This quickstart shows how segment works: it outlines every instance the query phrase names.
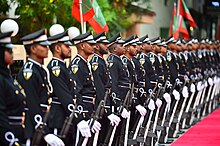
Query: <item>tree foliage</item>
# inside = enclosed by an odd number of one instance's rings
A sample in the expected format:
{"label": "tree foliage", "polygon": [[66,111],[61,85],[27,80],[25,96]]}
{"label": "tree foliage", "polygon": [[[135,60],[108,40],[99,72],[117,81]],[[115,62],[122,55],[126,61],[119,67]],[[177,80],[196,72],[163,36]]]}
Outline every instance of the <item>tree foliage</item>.
{"label": "tree foliage", "polygon": [[[48,28],[55,22],[61,24],[66,28],[73,26],[80,28],[80,24],[73,18],[71,14],[72,4],[73,0],[9,0],[13,2],[17,1],[19,5],[16,11],[16,15],[19,15],[18,21],[20,25],[20,28],[23,34],[22,35],[35,31],[43,27]],[[135,9],[131,9],[131,3],[139,1],[141,0],[97,0],[97,1],[109,27],[109,35],[113,35],[117,32],[121,32],[125,31],[129,29],[133,23],[130,21],[129,17],[132,13],[139,12]],[[6,12],[6,8],[8,11],[8,5],[1,2],[5,0],[0,0],[0,6],[2,6],[0,12]],[[142,0],[144,4],[149,4],[149,0]],[[87,30],[92,30],[88,24],[87,25]]]}

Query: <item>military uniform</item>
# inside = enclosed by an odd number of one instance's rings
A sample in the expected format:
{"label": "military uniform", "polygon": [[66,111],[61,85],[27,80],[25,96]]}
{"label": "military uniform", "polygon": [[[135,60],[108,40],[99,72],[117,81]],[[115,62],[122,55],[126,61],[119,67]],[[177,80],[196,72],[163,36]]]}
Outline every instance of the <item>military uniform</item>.
{"label": "military uniform", "polygon": [[17,82],[18,81],[14,80],[10,74],[10,71],[5,63],[5,56],[4,56],[6,49],[12,50],[12,46],[10,47],[11,42],[5,42],[1,39],[10,38],[12,32],[9,32],[5,33],[0,33],[0,92],[0,144],[3,146],[18,146],[24,143],[23,135],[24,117],[25,100],[25,96],[24,92],[21,87]]}
{"label": "military uniform", "polygon": [[[104,98],[106,90],[112,89],[111,88],[111,83],[110,74],[105,61],[102,57],[95,53],[90,62],[92,70],[93,78],[94,76],[94,84],[96,88],[96,96],[95,109],[96,109],[98,105],[101,100],[104,100]],[[105,100],[107,100],[105,104],[106,104],[106,107],[104,108],[109,109],[110,109],[110,101],[109,97]],[[111,112],[109,110],[107,111]]]}
{"label": "military uniform", "polygon": [[[61,129],[67,116],[69,116],[71,113],[71,106],[74,106],[74,92],[73,90],[75,85],[71,77],[70,76],[70,70],[66,68],[65,62],[62,60],[55,57],[54,56],[48,65],[48,68],[50,72],[51,82],[53,86],[54,91],[52,95],[52,102],[50,115],[49,122],[49,127],[52,128],[56,128]],[[60,118],[55,118],[58,117]]]}
{"label": "military uniform", "polygon": [[94,80],[92,75],[90,63],[82,57],[78,53],[75,58],[71,61],[69,68],[71,71],[71,77],[76,83],[75,94],[76,92],[77,98],[76,96],[77,102],[77,106],[80,106],[80,104],[82,108],[81,115],[83,115],[83,118],[87,119],[91,118],[91,115],[94,111],[95,110],[94,106],[96,97],[96,89],[94,86]]}
{"label": "military uniform", "polygon": [[115,107],[119,107],[124,100],[127,93],[131,86],[130,83],[129,79],[127,75],[127,69],[124,65],[120,57],[117,56],[111,53],[107,59],[108,64],[110,73],[112,80],[112,95],[113,105],[115,105]]}
{"label": "military uniform", "polygon": [[[25,139],[32,138],[33,138],[35,132],[38,127],[42,122],[46,120],[47,123],[47,119],[43,119],[45,114],[48,110],[50,102],[49,103],[50,94],[53,90],[51,83],[50,84],[49,74],[48,70],[41,64],[38,62],[30,58],[28,58],[26,62],[20,70],[17,77],[18,81],[23,88],[24,88],[26,95],[26,99],[27,107],[25,117]],[[50,44],[47,40],[46,33],[45,29],[42,29],[38,31],[23,37],[21,40],[21,42],[22,40],[24,45],[32,45],[34,42],[44,46],[48,46]],[[49,131],[48,127],[45,127],[44,132],[45,135],[49,133]],[[46,144],[42,139],[41,144],[42,145],[46,145]]]}
{"label": "military uniform", "polygon": [[45,113],[47,109],[49,96],[50,94],[48,91],[47,87],[49,88],[48,80],[47,77],[48,77],[46,72],[43,68],[42,65],[35,61],[29,58],[28,59],[27,61],[21,69],[18,74],[18,81],[24,89],[27,97],[26,100],[27,104],[27,108],[25,120],[25,138],[32,138],[36,127],[39,126],[40,122],[42,122]]}
{"label": "military uniform", "polygon": [[[50,73],[50,77],[51,83],[53,87],[52,100],[50,115],[49,120],[49,127],[52,129],[58,129],[58,134],[64,124],[65,119],[70,116],[74,109],[74,95],[75,97],[74,90],[75,86],[73,80],[70,75],[71,71],[67,68],[65,63],[64,60],[60,59],[54,56],[47,66]],[[56,43],[60,43],[68,46],[72,45],[69,40],[69,37],[67,33],[69,31],[66,31],[50,37],[47,39],[52,43],[50,44],[56,45]],[[75,99],[76,101],[76,96]],[[55,118],[58,117],[60,118]]]}

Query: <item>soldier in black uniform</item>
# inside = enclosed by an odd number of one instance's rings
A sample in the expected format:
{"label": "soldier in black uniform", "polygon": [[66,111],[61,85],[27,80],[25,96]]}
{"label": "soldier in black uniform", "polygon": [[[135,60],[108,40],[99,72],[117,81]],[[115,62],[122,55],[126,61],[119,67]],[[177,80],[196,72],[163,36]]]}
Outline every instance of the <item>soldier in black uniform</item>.
{"label": "soldier in black uniform", "polygon": [[[127,109],[126,108],[125,109],[126,105],[123,105],[124,100],[128,91],[130,90],[131,86],[129,79],[127,75],[127,70],[122,61],[120,57],[122,55],[125,53],[124,47],[123,46],[124,42],[121,38],[121,37],[120,33],[118,33],[109,39],[110,44],[109,45],[109,50],[111,54],[109,55],[107,59],[111,77],[112,79],[112,103],[114,106],[112,113],[113,112],[114,112],[122,116],[123,120],[127,119],[129,117],[129,113]],[[123,122],[125,121],[121,121],[116,131],[116,135],[114,137],[113,145],[117,145],[117,144],[119,141],[120,135],[124,128],[121,128]]]}
{"label": "soldier in black uniform", "polygon": [[139,91],[140,93],[139,89],[141,86],[140,87],[140,82],[142,82],[142,79],[139,83],[138,76],[137,72],[135,71],[139,69],[136,69],[135,64],[132,58],[137,55],[137,47],[136,49],[137,44],[137,40],[135,35],[131,35],[133,36],[128,37],[124,40],[125,42],[124,46],[125,48],[125,53],[122,57],[122,60],[125,66],[127,67],[128,71],[128,76],[130,80],[131,83],[134,83],[134,95],[131,100],[132,100],[132,103],[130,103],[133,108],[134,106],[136,110],[143,116],[145,116],[146,112],[146,110],[143,106],[143,103],[144,99],[140,99],[145,95],[140,96]]}
{"label": "soldier in black uniform", "polygon": [[[26,145],[30,145],[30,141],[31,141],[37,128],[41,125],[43,121],[47,121],[47,117],[45,120],[45,115],[47,115],[50,107],[49,98],[53,90],[49,77],[49,73],[47,69],[43,65],[43,59],[47,57],[49,48],[48,49],[49,42],[47,41],[46,30],[42,29],[38,31],[30,34],[20,39],[22,40],[28,57],[27,61],[21,69],[18,74],[18,81],[24,89],[27,97],[26,99],[27,107],[26,115],[25,120],[25,139],[27,139]],[[46,142],[51,145],[63,146],[64,144],[61,139],[52,134],[49,134],[49,130],[47,126],[43,130],[44,140],[46,141],[41,141],[40,145],[46,145]]]}
{"label": "soldier in black uniform", "polygon": [[[91,135],[90,128],[93,133],[97,133],[101,128],[101,125],[96,119],[93,123],[93,125],[91,125],[92,117],[93,112],[94,113],[95,109],[96,89],[94,85],[94,80],[91,69],[91,66],[88,61],[88,57],[94,53],[94,48],[93,50],[92,44],[93,44],[97,43],[94,41],[91,31],[86,33],[78,36],[72,39],[72,40],[76,46],[78,53],[71,62],[69,67],[71,70],[71,76],[75,83],[76,81],[76,88],[75,92],[77,96],[76,98],[78,102],[77,105],[78,117],[79,115],[78,119],[81,120],[77,125],[77,136],[75,137],[79,139],[79,133],[78,131],[80,131],[83,137],[91,137]],[[79,146],[78,140],[76,139],[76,142]],[[89,126],[90,123],[90,127]]]}
{"label": "soldier in black uniform", "polygon": [[9,31],[11,32],[0,33],[0,144],[3,146],[18,146],[24,143],[23,134],[24,111],[25,103],[25,95],[21,87],[17,82],[17,81],[12,78],[10,70],[8,66],[13,64],[13,46],[11,43],[11,36],[13,32],[14,31]]}
{"label": "soldier in black uniform", "polygon": [[127,70],[128,70],[127,75],[129,78],[132,85],[133,83],[134,88],[131,99],[129,99],[129,110],[131,111],[129,128],[130,135],[129,133],[129,138],[135,138],[134,135],[134,133],[136,129],[137,124],[141,118],[141,115],[143,118],[146,114],[146,110],[144,106],[144,102],[142,101],[147,100],[142,98],[146,98],[146,94],[142,93],[144,92],[144,90],[141,83],[140,85],[140,82],[143,82],[143,80],[139,80],[141,81],[139,82],[138,74],[136,73],[136,69],[135,64],[132,59],[133,57],[137,55],[137,43],[138,39],[135,34],[130,36],[124,39],[125,43],[124,45],[125,49],[125,53],[122,57],[122,61],[125,66],[126,66]]}
{"label": "soldier in black uniform", "polygon": [[103,57],[103,55],[109,54],[108,53],[108,48],[107,48],[109,41],[106,39],[105,32],[102,32],[94,36],[94,41],[95,39],[96,43],[94,46],[93,44],[94,51],[94,55],[91,60],[90,63],[92,67],[92,71],[94,79],[94,84],[96,88],[96,92],[95,109],[96,109],[102,99],[105,103],[104,112],[102,116],[102,119],[99,120],[102,125],[106,125],[107,126],[103,126],[100,132],[98,141],[98,145],[99,145],[103,144],[106,132],[109,128],[106,124],[110,122],[111,126],[118,125],[120,121],[120,117],[119,117],[113,113],[111,111],[112,106],[110,102],[111,86],[111,79],[109,70]]}
{"label": "soldier in black uniform", "polygon": [[[74,105],[74,96],[74,83],[70,75],[70,71],[66,66],[64,60],[64,59],[72,57],[71,56],[71,50],[70,45],[73,45],[72,44],[69,40],[68,31],[64,31],[63,33],[60,33],[56,35],[49,37],[48,40],[51,44],[50,47],[52,54],[53,52],[53,57],[49,64],[48,65],[48,69],[50,73],[51,82],[53,87],[51,110],[49,119],[48,124],[49,124],[49,128],[54,131],[54,134],[60,134],[62,128],[64,124],[65,119],[70,116],[70,115],[73,111],[75,106]],[[73,144],[72,135],[73,129],[71,126],[70,129],[65,139],[65,144],[67,145],[71,145]]]}

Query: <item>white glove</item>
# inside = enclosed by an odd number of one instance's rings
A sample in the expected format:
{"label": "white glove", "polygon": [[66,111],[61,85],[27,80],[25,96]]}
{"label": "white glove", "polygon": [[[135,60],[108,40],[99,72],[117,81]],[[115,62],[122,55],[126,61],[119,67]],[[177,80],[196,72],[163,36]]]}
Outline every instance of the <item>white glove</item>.
{"label": "white glove", "polygon": [[180,99],[180,93],[176,90],[174,89],[172,93],[173,94],[175,99],[178,100]]}
{"label": "white glove", "polygon": [[83,137],[91,137],[91,134],[90,129],[88,123],[84,120],[80,121],[77,125],[77,127]]}
{"label": "white glove", "polygon": [[203,87],[203,88],[208,87],[208,84],[206,80]]}
{"label": "white glove", "polygon": [[157,98],[156,103],[158,110],[160,108],[162,104],[162,100],[161,100]]}
{"label": "white glove", "polygon": [[197,85],[197,91],[200,91],[202,88],[202,82],[200,80]]}
{"label": "white glove", "polygon": [[193,93],[194,93],[196,88],[195,86],[196,85],[192,83],[190,87],[190,91]]}
{"label": "white glove", "polygon": [[189,94],[187,86],[184,86],[182,92],[182,94],[184,98],[188,98],[189,96]]}
{"label": "white glove", "polygon": [[110,119],[110,123],[112,126],[116,126],[114,125],[118,126],[120,121],[121,121],[120,117],[116,116],[118,115],[112,114],[108,116],[109,121]]}
{"label": "white glove", "polygon": [[218,83],[218,79],[216,75],[213,80],[214,84],[217,84]]}
{"label": "white glove", "polygon": [[139,112],[141,116],[145,116],[147,111],[146,110],[143,106],[139,105],[138,105],[135,107],[138,112]]}
{"label": "white glove", "polygon": [[56,136],[52,134],[46,134],[48,135],[44,136],[44,139],[47,143],[48,144],[51,146],[65,146],[65,145],[61,139]]}
{"label": "white glove", "polygon": [[209,77],[208,80],[209,85],[212,86],[213,85],[213,81],[212,78]]}
{"label": "white glove", "polygon": [[166,93],[163,95],[163,96],[165,100],[167,103],[167,104],[171,103],[171,98],[170,94]]}
{"label": "white glove", "polygon": [[150,110],[154,110],[155,108],[155,104],[153,100],[154,99],[150,99],[148,106],[148,107]]}
{"label": "white glove", "polygon": [[101,129],[101,124],[96,120],[95,120],[91,129],[92,132],[95,133],[99,132]]}
{"label": "white glove", "polygon": [[121,114],[122,118],[127,119],[129,117],[129,113],[124,107],[123,110]]}

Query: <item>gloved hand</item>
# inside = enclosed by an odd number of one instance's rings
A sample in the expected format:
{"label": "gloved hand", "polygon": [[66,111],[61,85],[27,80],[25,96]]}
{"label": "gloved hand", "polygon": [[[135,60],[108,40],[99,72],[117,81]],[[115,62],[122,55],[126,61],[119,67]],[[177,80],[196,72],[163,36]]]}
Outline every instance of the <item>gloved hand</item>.
{"label": "gloved hand", "polygon": [[110,119],[110,123],[113,127],[114,126],[116,125],[117,127],[120,121],[121,121],[120,117],[119,117],[114,114],[112,114],[108,116],[109,121]]}
{"label": "gloved hand", "polygon": [[48,135],[44,136],[44,139],[47,143],[48,144],[51,146],[65,146],[65,145],[61,139],[56,136],[52,134],[46,134]]}
{"label": "gloved hand", "polygon": [[96,120],[95,120],[91,129],[92,132],[95,133],[99,132],[101,129],[101,124]]}
{"label": "gloved hand", "polygon": [[203,87],[204,88],[208,87],[208,84],[206,80]]}
{"label": "gloved hand", "polygon": [[197,91],[200,91],[202,88],[202,82],[200,80],[197,84]]}
{"label": "gloved hand", "polygon": [[88,123],[84,120],[80,121],[77,125],[77,127],[83,137],[91,137],[91,134],[90,129]]}
{"label": "gloved hand", "polygon": [[163,96],[165,100],[167,103],[167,104],[171,103],[171,98],[170,94],[166,93],[163,95]]}
{"label": "gloved hand", "polygon": [[188,98],[189,96],[189,94],[187,86],[184,86],[182,92],[182,94],[184,98]]}
{"label": "gloved hand", "polygon": [[129,113],[124,107],[123,110],[121,114],[122,118],[127,119],[129,117]]}
{"label": "gloved hand", "polygon": [[209,77],[208,80],[209,85],[212,86],[213,84],[213,79]]}
{"label": "gloved hand", "polygon": [[158,109],[160,108],[162,104],[162,99],[161,101],[158,97],[156,100],[156,104]]}
{"label": "gloved hand", "polygon": [[145,116],[147,111],[146,110],[143,106],[139,105],[138,105],[135,107],[138,112],[139,112],[141,116]]}
{"label": "gloved hand", "polygon": [[150,110],[154,110],[155,108],[155,104],[153,100],[154,99],[150,99],[148,106],[148,107]]}
{"label": "gloved hand", "polygon": [[176,90],[174,89],[172,93],[173,93],[175,99],[178,100],[180,99],[180,93]]}
{"label": "gloved hand", "polygon": [[192,83],[190,86],[190,90],[193,94],[194,93],[196,88],[194,84]]}

